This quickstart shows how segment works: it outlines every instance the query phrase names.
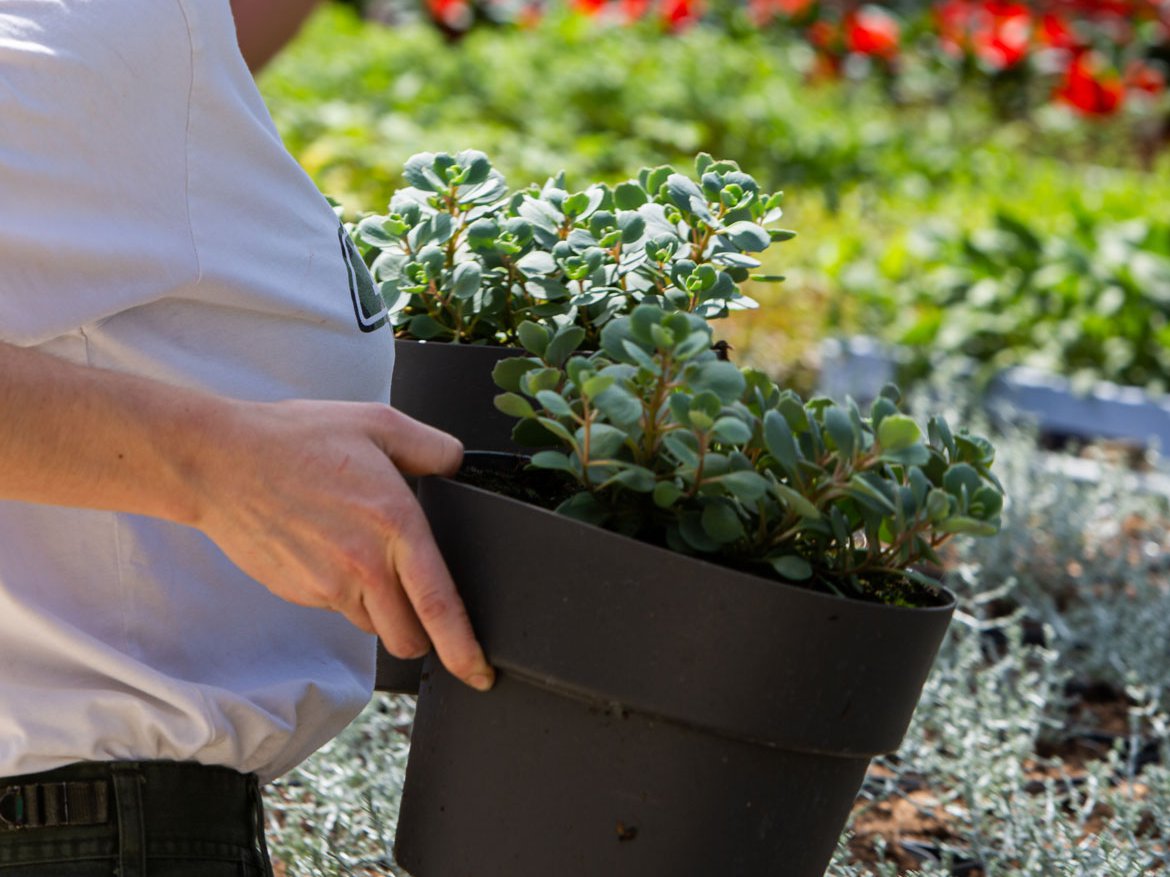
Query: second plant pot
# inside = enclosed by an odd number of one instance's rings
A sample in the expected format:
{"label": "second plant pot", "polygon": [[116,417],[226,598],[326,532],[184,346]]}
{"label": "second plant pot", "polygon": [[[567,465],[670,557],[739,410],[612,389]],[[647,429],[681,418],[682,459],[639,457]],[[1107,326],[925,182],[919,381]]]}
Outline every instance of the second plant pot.
{"label": "second plant pot", "polygon": [[486,346],[398,339],[395,343],[395,365],[391,395],[392,405],[409,416],[450,433],[462,441],[466,450],[520,452],[520,448],[512,442],[511,435],[516,419],[497,411],[493,400],[500,391],[492,380],[492,370],[497,363],[507,358],[528,355],[520,348]]}
{"label": "second plant pot", "polygon": [[418,494],[479,635],[500,676],[487,695],[466,689],[429,657],[424,670],[395,848],[398,861],[417,877],[712,877],[819,877],[825,870],[872,756],[897,749],[954,608],[945,590],[927,608],[900,608],[830,596],[691,558],[590,526],[456,480],[424,478]]}

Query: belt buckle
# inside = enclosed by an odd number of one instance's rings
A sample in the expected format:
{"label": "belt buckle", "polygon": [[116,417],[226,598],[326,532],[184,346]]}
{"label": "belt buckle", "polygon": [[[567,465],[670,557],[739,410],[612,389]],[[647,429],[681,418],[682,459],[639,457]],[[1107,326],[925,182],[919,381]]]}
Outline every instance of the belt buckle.
{"label": "belt buckle", "polygon": [[[15,830],[27,827],[28,819],[24,789],[18,785],[10,785],[0,790],[0,830]],[[10,800],[14,802],[11,814],[9,810],[8,805]]]}

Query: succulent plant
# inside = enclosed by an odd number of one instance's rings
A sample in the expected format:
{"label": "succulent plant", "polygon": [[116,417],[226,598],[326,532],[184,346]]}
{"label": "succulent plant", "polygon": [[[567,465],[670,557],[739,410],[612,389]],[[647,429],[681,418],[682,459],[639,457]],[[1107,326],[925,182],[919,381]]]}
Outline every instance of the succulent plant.
{"label": "succulent plant", "polygon": [[[527,321],[554,330],[571,324],[584,329],[583,346],[596,350],[605,324],[645,302],[711,319],[724,316],[732,309],[757,306],[739,287],[762,264],[754,255],[794,233],[769,227],[781,217],[781,193],[767,194],[733,162],[697,156],[695,180],[668,167],[646,168],[636,178],[612,186],[598,183],[572,193],[563,175],[512,193],[483,152],[468,150],[455,155],[424,153],[411,157],[403,173],[409,186],[394,193],[388,214],[365,217],[351,232],[369,261],[399,338],[519,346],[518,328]],[[756,274],[762,281],[783,279]]]}
{"label": "succulent plant", "polygon": [[589,355],[567,351],[575,336],[528,322],[517,332],[529,355],[500,363],[493,377],[506,392],[496,397],[497,408],[519,419],[517,438],[547,446],[531,456],[532,467],[560,471],[575,489],[557,511],[687,553],[691,553],[845,595],[900,602],[917,589],[910,583],[932,581],[915,568],[922,562],[939,563],[938,548],[954,534],[995,535],[1004,494],[991,470],[995,449],[984,437],[953,431],[942,416],[930,416],[925,430],[899,409],[897,389],[889,386],[864,415],[851,400],[841,405],[825,397],[804,401],[791,390],[782,390],[761,372],[722,361],[713,350],[711,326],[694,314],[641,303],[629,315],[610,320],[601,332],[600,349]]}

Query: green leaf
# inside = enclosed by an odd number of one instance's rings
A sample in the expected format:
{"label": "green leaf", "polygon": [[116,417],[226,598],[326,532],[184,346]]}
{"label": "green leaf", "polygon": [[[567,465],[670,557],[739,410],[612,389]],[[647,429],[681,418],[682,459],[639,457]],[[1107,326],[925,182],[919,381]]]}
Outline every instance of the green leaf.
{"label": "green leaf", "polygon": [[519,418],[535,417],[535,411],[527,399],[515,393],[498,394],[494,399],[494,404],[497,409],[507,415]]}
{"label": "green leaf", "polygon": [[715,420],[712,430],[716,438],[720,441],[728,444],[741,445],[748,443],[752,437],[752,429],[737,417],[725,416]]}
{"label": "green leaf", "polygon": [[558,330],[549,343],[544,356],[545,360],[551,365],[559,367],[563,365],[570,355],[580,346],[586,335],[585,328],[569,325]]}
{"label": "green leaf", "polygon": [[482,281],[482,273],[479,265],[473,262],[463,262],[454,269],[451,279],[451,292],[457,299],[464,300],[470,299],[480,290]]}
{"label": "green leaf", "polygon": [[886,452],[881,455],[881,460],[907,466],[924,466],[930,462],[931,456],[929,449],[919,443],[895,452]]}
{"label": "green leaf", "polygon": [[782,242],[790,240],[796,237],[797,232],[785,229],[774,229],[769,231],[769,235],[772,242]]}
{"label": "green leaf", "polygon": [[430,192],[442,192],[446,187],[431,168],[436,158],[433,153],[420,153],[412,156],[406,162],[403,173],[404,180],[412,187]]}
{"label": "green leaf", "polygon": [[546,409],[557,417],[566,418],[572,417],[573,413],[571,406],[561,395],[554,390],[542,390],[537,392],[536,397],[537,401]]}
{"label": "green leaf", "polygon": [[764,434],[765,444],[769,453],[777,462],[782,467],[790,473],[794,473],[797,467],[798,455],[797,446],[791,429],[788,422],[782,414],[775,410],[770,410],[764,416]]}
{"label": "green leaf", "polygon": [[720,543],[711,538],[702,525],[701,517],[698,512],[687,512],[681,514],[678,521],[679,533],[687,546],[693,550],[706,553],[714,552],[720,547]]}
{"label": "green leaf", "polygon": [[873,476],[878,483],[874,483],[862,473],[857,473],[849,481],[850,492],[860,500],[868,500],[876,505],[877,509],[885,513],[894,514],[898,511],[893,501],[881,487],[880,479]]}
{"label": "green leaf", "polygon": [[931,444],[944,450],[952,457],[957,456],[957,449],[952,431],[944,418],[940,416],[934,416],[928,422],[928,432]]}
{"label": "green leaf", "polygon": [[[625,432],[611,425],[595,422],[590,424],[588,429],[589,443],[589,456],[590,460],[606,459],[615,457],[624,445],[627,437]],[[580,427],[577,431],[576,438],[580,446],[584,448],[585,427]]]}
{"label": "green leaf", "polygon": [[764,250],[770,245],[772,238],[767,230],[751,221],[741,221],[730,224],[722,233],[738,250],[749,252],[759,252]]}
{"label": "green leaf", "polygon": [[984,437],[966,433],[962,433],[954,436],[955,446],[959,460],[971,463],[977,466],[981,465],[988,466],[994,461],[995,452],[992,443]]}
{"label": "green leaf", "polygon": [[611,478],[608,483],[615,483],[635,492],[644,493],[649,493],[656,488],[656,479],[654,473],[644,467],[636,466],[625,467]]}
{"label": "green leaf", "polygon": [[913,492],[916,505],[922,507],[925,503],[932,486],[922,469],[916,466],[912,466],[908,471],[907,476],[910,487]]}
{"label": "green leaf", "polygon": [[601,526],[610,518],[610,512],[588,492],[582,492],[574,495],[560,504],[556,509],[557,513],[591,525]]}
{"label": "green leaf", "polygon": [[621,231],[621,241],[625,244],[632,244],[644,237],[646,230],[646,221],[636,213],[622,213],[618,219],[618,224]]}
{"label": "green leaf", "polygon": [[562,440],[547,429],[536,419],[524,419],[517,422],[512,431],[511,438],[518,446],[525,448],[543,448],[558,445]]}
{"label": "green leaf", "polygon": [[976,468],[966,463],[958,463],[949,468],[943,478],[943,487],[950,495],[961,499],[964,495],[968,498],[973,497],[980,488],[985,485]]}
{"label": "green leaf", "polygon": [[639,179],[648,193],[655,199],[658,195],[659,191],[671,174],[675,173],[674,168],[668,165],[665,165],[654,168],[644,168],[639,174]]}
{"label": "green leaf", "polygon": [[660,508],[668,508],[674,504],[683,494],[683,490],[672,481],[659,481],[655,486],[652,494],[655,505]]}
{"label": "green leaf", "polygon": [[697,466],[699,462],[699,457],[697,449],[697,442],[691,433],[679,431],[674,431],[665,436],[662,441],[668,451],[682,464],[693,467]]}
{"label": "green leaf", "polygon": [[736,499],[745,504],[754,504],[770,490],[771,482],[766,478],[755,471],[745,470],[731,471],[717,480],[728,489],[734,495]]}
{"label": "green leaf", "polygon": [[574,464],[574,459],[563,453],[551,450],[539,451],[531,457],[531,464],[539,468],[564,471],[576,476],[580,476],[579,467]]}
{"label": "green leaf", "polygon": [[711,339],[703,333],[692,333],[675,348],[674,354],[676,359],[680,361],[684,361],[692,358],[705,351],[711,349]]}
{"label": "green leaf", "polygon": [[934,524],[946,518],[950,513],[953,500],[947,492],[938,488],[932,488],[927,495],[926,504],[927,519]]}
{"label": "green leaf", "polygon": [[540,367],[538,363],[529,358],[517,356],[503,359],[497,362],[492,370],[492,378],[496,385],[505,390],[516,392],[521,392],[521,379],[524,374]]}
{"label": "green leaf", "polygon": [[469,186],[476,185],[487,179],[492,169],[490,161],[482,151],[476,150],[463,150],[456,155],[458,165],[464,169],[460,185]]}
{"label": "green leaf", "polygon": [[454,331],[443,325],[428,315],[422,314],[411,318],[407,325],[407,332],[413,338],[421,340],[432,340],[442,338],[449,338],[454,336]]}
{"label": "green leaf", "polygon": [[696,392],[711,391],[725,403],[736,401],[741,397],[746,386],[746,380],[738,367],[730,361],[711,360],[687,366],[690,385]]}
{"label": "green leaf", "polygon": [[526,277],[540,277],[555,273],[559,268],[552,254],[542,250],[534,250],[521,258],[516,262],[516,266]]}
{"label": "green leaf", "polygon": [[1004,498],[1002,493],[987,484],[977,489],[973,494],[971,504],[973,512],[978,507],[982,518],[989,519],[999,515],[1003,508]]}
{"label": "green leaf", "polygon": [[534,366],[531,370],[524,373],[520,380],[521,390],[531,397],[541,390],[556,390],[561,384],[565,374],[560,369],[544,367],[537,367],[535,362],[528,360]]}
{"label": "green leaf", "polygon": [[806,581],[813,576],[812,566],[805,559],[795,555],[783,555],[783,556],[768,558],[768,562],[777,573],[785,580],[796,582]]}
{"label": "green leaf", "polygon": [[611,422],[620,426],[630,426],[636,424],[640,419],[643,413],[642,404],[638,398],[623,387],[615,384],[593,398],[593,405],[605,415]]}
{"label": "green leaf", "polygon": [[995,536],[999,531],[999,526],[995,523],[980,520],[964,516],[956,516],[947,519],[938,524],[937,528],[939,532],[957,535],[966,535],[984,537]]}
{"label": "green leaf", "polygon": [[882,420],[878,429],[878,442],[883,452],[895,452],[908,448],[921,440],[922,436],[921,431],[917,423],[910,417],[899,414],[891,414]]}
{"label": "green leaf", "polygon": [[683,175],[675,173],[670,175],[666,180],[667,196],[672,203],[686,214],[696,214],[702,217],[710,216],[704,195],[698,185],[691,179]]}
{"label": "green leaf", "polygon": [[853,457],[859,437],[855,432],[854,424],[848,413],[839,407],[833,406],[825,410],[823,416],[825,429],[842,456],[848,459]]}
{"label": "green leaf", "polygon": [[787,485],[780,482],[772,482],[770,486],[775,495],[801,517],[812,520],[820,519],[823,515],[808,498]]}
{"label": "green leaf", "polygon": [[627,181],[618,184],[613,191],[615,207],[621,210],[635,210],[649,200],[646,192],[636,181]]}
{"label": "green leaf", "polygon": [[701,433],[705,433],[713,427],[715,421],[711,417],[701,410],[693,410],[688,413],[687,421],[683,424],[688,426],[694,430]]}
{"label": "green leaf", "polygon": [[878,431],[881,423],[886,417],[893,415],[897,415],[899,412],[895,403],[886,397],[878,396],[871,405],[870,414],[871,420],[875,431]]}
{"label": "green leaf", "polygon": [[394,246],[398,243],[398,237],[392,234],[386,226],[388,225],[384,217],[376,216],[370,216],[362,220],[358,225],[356,231],[358,237],[364,242],[372,246],[382,249]]}
{"label": "green leaf", "polygon": [[573,434],[562,424],[553,418],[538,416],[536,421],[548,431],[558,438],[573,445],[575,441]]}
{"label": "green leaf", "polygon": [[534,322],[525,320],[517,328],[517,337],[524,349],[538,357],[543,357],[548,346],[551,335],[548,329]]}
{"label": "green leaf", "polygon": [[733,542],[743,537],[745,533],[743,522],[732,506],[723,502],[708,502],[702,510],[701,519],[701,524],[706,535],[713,541],[719,544],[725,544]]}
{"label": "green leaf", "polygon": [[581,388],[582,395],[591,399],[601,394],[614,385],[616,379],[612,376],[595,375],[584,382]]}

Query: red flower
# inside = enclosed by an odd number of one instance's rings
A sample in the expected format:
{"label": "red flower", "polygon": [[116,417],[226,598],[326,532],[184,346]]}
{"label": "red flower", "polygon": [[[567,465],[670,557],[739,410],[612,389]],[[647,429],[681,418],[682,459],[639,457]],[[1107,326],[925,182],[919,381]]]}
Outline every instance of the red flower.
{"label": "red flower", "polygon": [[781,13],[791,18],[797,17],[803,14],[813,6],[816,0],[772,0],[772,5]]}
{"label": "red flower", "polygon": [[1046,13],[1041,19],[1037,35],[1041,44],[1049,48],[1063,50],[1071,50],[1079,46],[1080,42],[1071,24],[1063,17],[1054,13]]}
{"label": "red flower", "polygon": [[703,0],[660,0],[659,12],[663,21],[669,29],[676,31],[684,29],[696,23],[701,17],[704,11]]}
{"label": "red flower", "polygon": [[1106,68],[1100,56],[1092,52],[1085,52],[1073,59],[1066,72],[1064,81],[1057,90],[1056,98],[1070,106],[1081,114],[1098,117],[1112,115],[1120,109],[1124,99],[1124,84],[1117,72]]}
{"label": "red flower", "polygon": [[833,53],[840,51],[840,35],[836,28],[828,21],[822,19],[815,22],[809,26],[807,33],[808,39],[811,44],[821,50]]}
{"label": "red flower", "polygon": [[1161,70],[1141,60],[1135,60],[1127,67],[1124,79],[1126,87],[1130,90],[1156,96],[1166,89],[1166,78]]}
{"label": "red flower", "polygon": [[971,54],[985,67],[994,71],[1003,70],[1021,63],[1028,55],[1033,29],[1032,15],[1027,5],[1000,0],[985,0],[979,3],[968,0],[949,0],[936,7],[939,35],[944,51],[954,55]]}
{"label": "red flower", "polygon": [[817,0],[749,0],[748,6],[750,18],[759,26],[766,24],[778,14],[788,19],[795,19],[801,17],[813,7]]}
{"label": "red flower", "polygon": [[639,20],[646,15],[651,5],[650,0],[621,0],[621,8],[622,14],[625,20],[631,22]]}
{"label": "red flower", "polygon": [[572,0],[572,6],[576,11],[589,16],[596,15],[607,6],[607,0]]}
{"label": "red flower", "polygon": [[426,0],[427,8],[432,18],[440,24],[456,31],[464,31],[470,26],[473,16],[471,8],[466,0]]}
{"label": "red flower", "polygon": [[877,6],[865,6],[846,17],[845,25],[846,46],[850,52],[858,54],[889,59],[896,57],[899,49],[900,31],[898,21],[891,13]]}

